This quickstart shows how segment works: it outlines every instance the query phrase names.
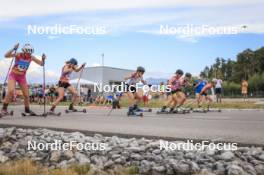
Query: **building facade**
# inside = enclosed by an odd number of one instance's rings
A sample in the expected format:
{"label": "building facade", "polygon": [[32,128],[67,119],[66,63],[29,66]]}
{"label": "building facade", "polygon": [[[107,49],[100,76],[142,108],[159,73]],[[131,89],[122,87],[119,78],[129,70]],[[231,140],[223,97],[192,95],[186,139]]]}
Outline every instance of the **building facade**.
{"label": "building facade", "polygon": [[[121,82],[124,82],[124,77],[131,75],[134,71],[132,70],[117,68],[105,66],[100,66],[96,67],[88,67],[84,68],[81,79],[87,80],[93,82],[97,84],[107,85],[116,84],[121,84]],[[80,76],[80,72],[78,73],[74,73],[71,75],[71,79],[75,79],[79,77]]]}

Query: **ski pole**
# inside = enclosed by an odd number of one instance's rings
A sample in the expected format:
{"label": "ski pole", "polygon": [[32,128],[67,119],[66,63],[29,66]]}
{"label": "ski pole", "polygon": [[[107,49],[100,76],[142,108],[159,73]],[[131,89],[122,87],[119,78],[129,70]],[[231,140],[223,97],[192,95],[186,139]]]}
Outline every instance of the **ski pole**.
{"label": "ski pole", "polygon": [[113,106],[109,112],[108,112],[107,116],[110,116],[113,110]]}
{"label": "ski pole", "polygon": [[[80,74],[78,78],[78,80],[76,86],[77,92],[79,92],[78,96],[79,94],[81,96],[81,86],[79,89],[80,80],[82,76],[84,68],[84,66],[81,70]],[[81,103],[81,98],[80,96],[79,99],[79,103]]]}
{"label": "ski pole", "polygon": [[15,52],[14,53],[15,56],[13,57],[10,65],[6,76],[4,82],[4,87],[6,83],[11,70],[13,63],[14,62],[17,50],[18,49],[14,49]]}
{"label": "ski pole", "polygon": [[7,79],[8,79],[11,69],[15,59],[17,50],[17,48],[14,49],[14,54],[15,56],[13,57],[11,62],[7,73],[5,78],[2,90],[2,94],[1,92],[2,95],[4,91],[5,91]]}
{"label": "ski pole", "polygon": [[81,78],[83,73],[84,68],[82,68],[80,74],[78,78],[77,85],[76,89],[78,89],[78,88],[80,81]]}
{"label": "ski pole", "polygon": [[[43,109],[44,111],[43,115],[45,116],[46,114],[46,92],[45,94],[46,88],[46,83],[45,68],[45,57],[46,57],[43,53],[42,57],[43,67],[43,90],[44,104],[43,108],[45,109]],[[44,56],[44,60],[43,58]]]}

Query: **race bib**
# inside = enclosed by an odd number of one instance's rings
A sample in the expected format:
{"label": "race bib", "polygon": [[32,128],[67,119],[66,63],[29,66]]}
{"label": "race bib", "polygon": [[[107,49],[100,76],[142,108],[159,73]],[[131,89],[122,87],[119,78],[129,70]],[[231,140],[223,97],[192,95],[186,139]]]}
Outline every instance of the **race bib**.
{"label": "race bib", "polygon": [[17,64],[17,67],[19,71],[23,71],[23,72],[27,70],[29,68],[30,62],[23,60],[19,60]]}

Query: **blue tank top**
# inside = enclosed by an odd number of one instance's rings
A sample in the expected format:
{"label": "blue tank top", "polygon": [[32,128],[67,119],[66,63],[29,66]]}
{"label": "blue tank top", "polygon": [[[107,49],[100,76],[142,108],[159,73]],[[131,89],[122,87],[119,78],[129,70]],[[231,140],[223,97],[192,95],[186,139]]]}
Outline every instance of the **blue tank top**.
{"label": "blue tank top", "polygon": [[203,88],[207,83],[205,80],[200,80],[199,82],[199,79],[197,83],[198,85],[195,90],[196,93],[200,93],[201,92]]}

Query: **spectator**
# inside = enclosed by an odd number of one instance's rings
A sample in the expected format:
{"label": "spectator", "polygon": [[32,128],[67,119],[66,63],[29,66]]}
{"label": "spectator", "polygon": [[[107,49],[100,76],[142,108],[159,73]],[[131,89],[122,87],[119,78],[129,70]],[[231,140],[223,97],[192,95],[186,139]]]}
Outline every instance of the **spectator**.
{"label": "spectator", "polygon": [[38,104],[43,104],[43,100],[44,94],[42,85],[39,85],[38,89],[37,87],[37,94]]}
{"label": "spectator", "polygon": [[88,88],[87,95],[87,102],[92,103],[92,99],[91,98],[92,92],[90,88]]}
{"label": "spectator", "polygon": [[241,92],[244,99],[244,103],[246,101],[248,92],[248,82],[244,79],[242,79],[241,88]]}
{"label": "spectator", "polygon": [[160,94],[162,99],[165,99],[166,98],[165,89],[166,91],[165,87],[164,82],[161,82],[160,85]]}
{"label": "spectator", "polygon": [[[144,107],[148,106],[149,102],[150,91],[143,91],[143,99]],[[151,85],[148,86],[151,87]]]}
{"label": "spectator", "polygon": [[215,82],[215,87],[216,99],[217,103],[220,102],[221,104],[222,96],[222,80],[220,79],[216,79]]}

